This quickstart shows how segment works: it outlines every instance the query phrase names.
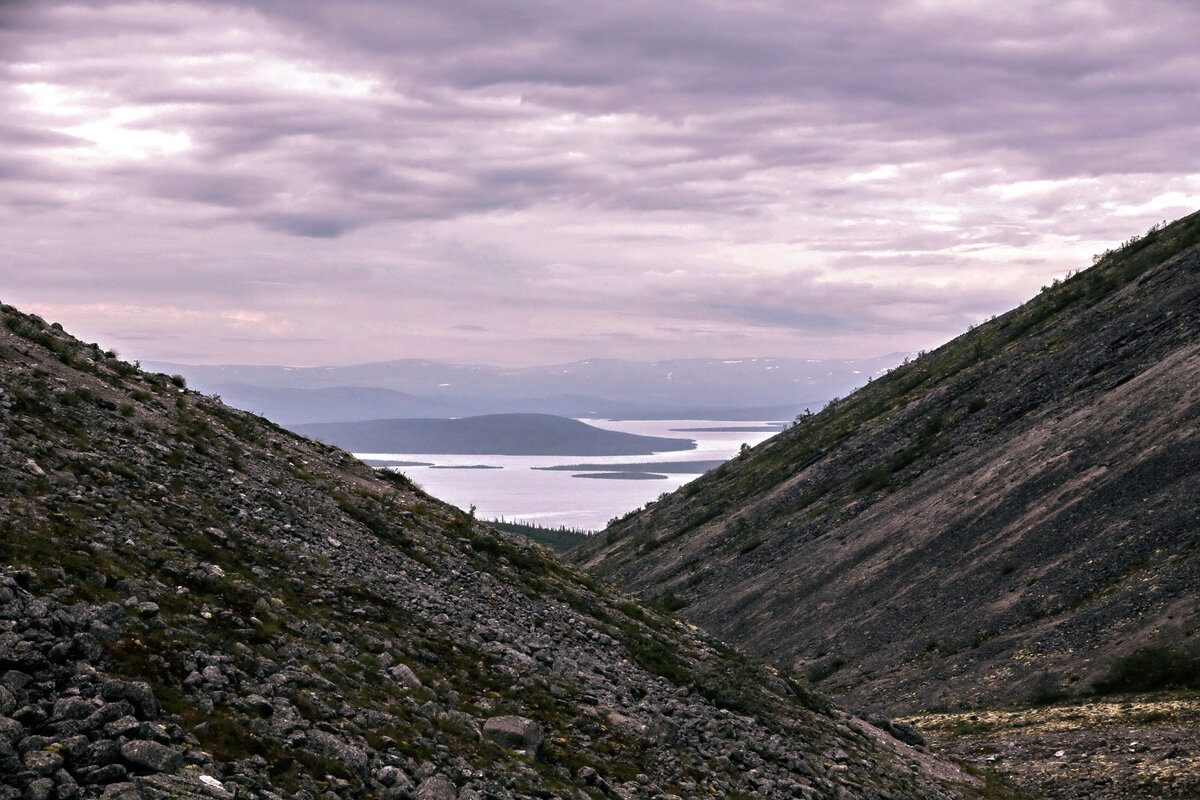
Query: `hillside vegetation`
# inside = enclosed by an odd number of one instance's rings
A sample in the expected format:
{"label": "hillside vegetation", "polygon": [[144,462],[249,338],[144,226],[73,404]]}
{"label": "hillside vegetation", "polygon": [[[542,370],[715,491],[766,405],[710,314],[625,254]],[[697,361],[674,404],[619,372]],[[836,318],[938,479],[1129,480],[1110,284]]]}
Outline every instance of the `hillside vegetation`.
{"label": "hillside vegetation", "polygon": [[906,713],[1122,691],[1121,672],[1140,658],[1159,676],[1137,690],[1182,687],[1200,664],[1196,630],[1200,629],[1200,525],[1200,213],[1139,236],[1016,308],[907,363],[651,506],[621,520],[574,552],[573,559],[600,577],[668,606],[711,632],[796,671],[853,705]]}
{"label": "hillside vegetation", "polygon": [[0,800],[49,800],[175,798],[474,800],[481,798],[944,798],[981,796],[983,783],[926,752],[907,727],[876,718],[874,725],[839,711],[789,675],[737,652],[680,621],[635,603],[554,560],[547,551],[499,533],[424,494],[398,474],[374,470],[340,450],[309,441],[187,388],[182,377],[148,373],[35,317],[0,306],[0,775]]}

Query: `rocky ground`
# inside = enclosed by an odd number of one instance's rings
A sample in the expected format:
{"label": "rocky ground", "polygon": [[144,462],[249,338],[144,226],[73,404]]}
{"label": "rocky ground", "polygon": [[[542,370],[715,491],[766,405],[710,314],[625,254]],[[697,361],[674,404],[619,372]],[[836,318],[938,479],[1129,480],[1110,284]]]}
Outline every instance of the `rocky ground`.
{"label": "rocky ground", "polygon": [[185,388],[182,378],[147,373],[42,321],[3,306],[0,318],[0,800],[134,800],[177,797],[420,800],[754,797],[905,800],[978,796],[980,781],[903,739],[907,730],[877,718],[875,726],[841,712],[794,680],[565,567],[542,549],[500,534],[426,495],[400,476],[376,471],[338,450],[314,443]]}
{"label": "rocky ground", "polygon": [[1106,800],[1193,800],[1200,797],[1200,697],[1193,693],[1085,701],[1066,705],[1009,710],[973,711],[912,716],[905,719],[925,735],[933,751],[961,759],[969,765],[997,770],[1011,786],[1035,798]]}

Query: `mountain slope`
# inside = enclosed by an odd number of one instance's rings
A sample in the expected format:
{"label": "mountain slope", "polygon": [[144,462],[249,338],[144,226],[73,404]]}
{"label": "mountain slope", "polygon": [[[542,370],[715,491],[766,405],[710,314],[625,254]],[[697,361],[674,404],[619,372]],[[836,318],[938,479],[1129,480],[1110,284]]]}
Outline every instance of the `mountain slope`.
{"label": "mountain slope", "polygon": [[[0,798],[10,800],[182,798],[351,798],[469,800],[476,798],[701,796],[950,798],[976,796],[967,775],[877,728],[832,708],[797,684],[684,625],[595,585],[539,549],[507,538],[425,495],[397,474],[376,472],[340,450],[314,443],[185,388],[183,378],[148,374],[37,319],[0,306],[0,752]],[[903,726],[883,726],[913,741]]]}
{"label": "mountain slope", "polygon": [[728,640],[804,672],[850,702],[900,711],[1089,692],[1116,660],[1144,646],[1193,653],[1200,623],[1200,527],[1196,523],[1200,484],[1200,214],[1129,242],[1092,268],[1044,290],[1037,298],[882,377],[596,537],[573,555],[585,567],[646,597],[668,598],[681,614]]}

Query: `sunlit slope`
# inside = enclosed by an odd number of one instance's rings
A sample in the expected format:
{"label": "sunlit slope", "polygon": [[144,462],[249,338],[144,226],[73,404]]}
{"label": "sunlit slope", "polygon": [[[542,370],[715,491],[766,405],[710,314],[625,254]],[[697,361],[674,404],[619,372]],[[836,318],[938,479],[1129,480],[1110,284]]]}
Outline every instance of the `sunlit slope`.
{"label": "sunlit slope", "polygon": [[1036,298],[891,372],[639,513],[624,518],[573,554],[578,564],[647,598],[658,600],[729,641],[806,672],[823,687],[858,703],[904,708],[1013,699],[1044,693],[1088,691],[1115,659],[1145,645],[1188,651],[1200,622],[1197,513],[1200,505],[1200,214],[1131,240],[1091,268],[1043,290]]}

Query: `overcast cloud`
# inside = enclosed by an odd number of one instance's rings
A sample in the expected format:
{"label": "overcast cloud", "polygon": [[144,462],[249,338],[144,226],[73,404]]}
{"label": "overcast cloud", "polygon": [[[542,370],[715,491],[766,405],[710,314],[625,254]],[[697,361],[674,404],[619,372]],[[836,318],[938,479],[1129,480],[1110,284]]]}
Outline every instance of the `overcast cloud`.
{"label": "overcast cloud", "polygon": [[608,3],[211,0],[207,2],[8,3],[0,5],[0,297],[134,358],[219,363],[333,364],[410,357],[524,365],[609,356],[643,360],[697,356],[871,356],[935,346],[1152,224],[1200,209],[1200,6],[1192,0],[1078,0],[1065,2],[652,0]]}

